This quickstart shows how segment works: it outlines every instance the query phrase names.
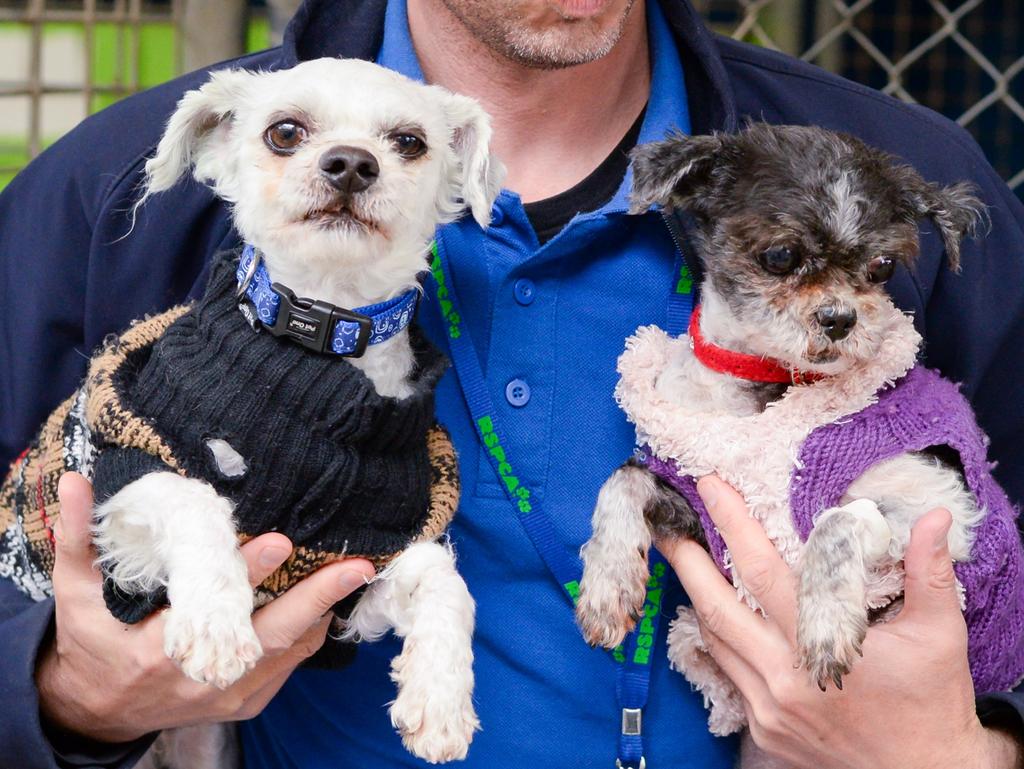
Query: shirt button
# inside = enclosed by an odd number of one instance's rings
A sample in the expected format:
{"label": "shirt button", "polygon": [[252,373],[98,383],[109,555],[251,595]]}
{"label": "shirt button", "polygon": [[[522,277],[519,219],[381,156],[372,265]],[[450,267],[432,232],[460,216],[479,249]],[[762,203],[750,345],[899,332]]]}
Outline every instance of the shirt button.
{"label": "shirt button", "polygon": [[530,279],[522,278],[516,281],[513,288],[513,293],[516,301],[521,305],[525,306],[529,305],[534,301],[535,295],[535,284]]}
{"label": "shirt button", "polygon": [[523,379],[513,379],[506,384],[505,392],[506,398],[509,404],[515,407],[523,407],[529,402],[531,395],[530,387]]}

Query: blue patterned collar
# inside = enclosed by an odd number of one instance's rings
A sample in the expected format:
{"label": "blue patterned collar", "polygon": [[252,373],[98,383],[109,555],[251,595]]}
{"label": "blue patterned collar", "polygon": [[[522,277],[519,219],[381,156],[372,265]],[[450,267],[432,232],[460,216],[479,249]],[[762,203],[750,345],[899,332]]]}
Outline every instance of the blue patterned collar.
{"label": "blue patterned collar", "polygon": [[261,326],[273,335],[286,337],[299,344],[320,353],[330,353],[350,357],[361,357],[368,345],[378,344],[392,338],[409,325],[414,317],[419,295],[415,289],[387,301],[351,310],[340,308],[323,301],[296,297],[291,290],[279,283],[272,283],[258,251],[251,245],[246,245],[236,271],[240,298],[244,295],[250,302],[240,301],[240,309],[254,327]]}

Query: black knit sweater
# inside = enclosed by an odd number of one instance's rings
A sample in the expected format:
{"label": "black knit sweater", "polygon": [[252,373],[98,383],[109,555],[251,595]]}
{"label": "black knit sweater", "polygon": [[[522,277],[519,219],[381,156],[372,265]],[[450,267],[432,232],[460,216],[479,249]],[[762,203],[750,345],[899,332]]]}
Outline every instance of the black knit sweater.
{"label": "black knit sweater", "polygon": [[[380,564],[406,547],[425,526],[434,474],[427,453],[427,433],[434,423],[434,389],[448,362],[413,326],[411,337],[416,356],[415,394],[401,400],[377,395],[368,377],[341,357],[315,353],[289,341],[252,329],[236,305],[235,259],[223,259],[215,265],[206,294],[153,345],[118,373],[117,387],[131,411],[150,423],[171,449],[184,474],[210,482],[221,495],[234,501],[238,531],[248,537],[275,530],[288,536],[300,551],[313,554],[348,554],[368,557]],[[100,445],[93,480],[100,501],[148,472],[167,468],[157,457],[136,449]],[[245,460],[247,472],[235,479],[222,475],[206,443],[213,438],[225,439]],[[107,590],[112,612],[127,621],[140,620],[163,596],[118,596]]]}

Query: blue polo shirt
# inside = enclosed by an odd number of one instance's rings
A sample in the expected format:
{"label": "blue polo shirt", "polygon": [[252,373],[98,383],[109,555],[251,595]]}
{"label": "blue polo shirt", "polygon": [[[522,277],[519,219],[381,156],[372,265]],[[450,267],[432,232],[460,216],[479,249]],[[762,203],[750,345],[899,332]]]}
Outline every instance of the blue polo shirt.
{"label": "blue polo shirt", "polygon": [[[633,431],[614,402],[615,363],[625,340],[640,324],[664,323],[677,251],[660,215],[626,216],[630,171],[612,200],[598,211],[576,216],[559,234],[541,247],[515,191],[503,190],[494,206],[492,226],[484,233],[468,216],[438,230],[462,304],[462,322],[470,327],[504,434],[503,443],[524,483],[541,499],[568,548],[574,552],[589,538],[591,512],[601,483],[633,450]],[[568,601],[525,534],[479,446],[453,370],[440,383],[437,400],[438,418],[451,430],[459,455],[463,486],[462,503],[451,533],[461,571],[478,605],[475,641],[476,706],[482,724],[463,766],[490,769],[533,767],[614,767],[620,719],[615,693],[616,667],[607,651],[590,649],[582,639]],[[361,646],[353,666],[338,672],[299,670],[260,716],[242,727],[249,769],[425,766],[404,750],[387,717],[386,704],[395,696],[388,663],[401,649],[392,638]],[[678,673],[670,671],[664,652],[664,622],[654,655],[649,703],[643,715],[647,766],[722,769],[733,765],[735,742],[710,736],[701,699]],[[652,65],[651,91],[639,142],[657,140],[673,129],[690,130],[683,72],[674,40],[657,2],[649,2],[647,15]],[[378,62],[413,78],[424,79],[409,34],[404,0],[389,3]],[[430,337],[445,350],[448,346],[431,281],[418,318]],[[682,597],[677,585],[664,602],[669,618]]]}

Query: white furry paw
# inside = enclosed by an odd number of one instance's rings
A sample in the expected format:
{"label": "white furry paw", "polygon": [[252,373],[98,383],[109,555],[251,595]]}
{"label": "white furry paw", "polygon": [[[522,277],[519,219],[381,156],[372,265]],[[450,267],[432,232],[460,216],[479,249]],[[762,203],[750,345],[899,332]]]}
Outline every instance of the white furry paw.
{"label": "white furry paw", "polygon": [[892,535],[888,524],[875,503],[867,499],[857,499],[841,507],[828,509],[819,516],[802,552],[798,566],[799,586],[798,596],[797,647],[800,665],[808,671],[813,682],[824,692],[829,681],[842,690],[842,677],[850,672],[867,632],[866,584],[872,564],[887,553]]}
{"label": "white furry paw", "polygon": [[634,628],[641,618],[646,596],[646,588],[649,574],[647,560],[640,551],[634,551],[624,563],[617,563],[611,568],[591,557],[587,560],[576,606],[576,619],[586,641],[592,646],[600,646],[611,649],[619,645]]}
{"label": "white furry paw", "polygon": [[801,601],[798,614],[797,643],[800,665],[809,672],[812,680],[822,691],[826,690],[827,683],[831,681],[837,689],[842,690],[842,677],[850,672],[856,658],[862,654],[862,644],[866,634],[867,622],[866,610],[861,604],[846,603],[835,599],[815,602]]}
{"label": "white furry paw", "polygon": [[213,685],[223,690],[234,683],[253,667],[262,655],[262,649],[248,614],[217,614],[209,612],[187,611],[173,606],[165,612],[164,647],[166,655],[177,663],[185,675],[198,682]]}
{"label": "white furry paw", "polygon": [[479,721],[468,697],[465,703],[450,710],[430,707],[425,703],[412,702],[411,697],[398,696],[390,711],[392,722],[402,738],[403,743],[410,752],[430,763],[443,763],[466,758],[473,735],[479,728]]}
{"label": "white furry paw", "polygon": [[447,677],[437,677],[428,669],[417,669],[417,660],[412,660],[409,652],[405,651],[392,662],[392,677],[399,685],[398,694],[390,709],[390,718],[408,751],[430,763],[442,763],[465,758],[474,733],[481,727],[472,703],[472,677],[466,685],[444,686],[454,680]]}

